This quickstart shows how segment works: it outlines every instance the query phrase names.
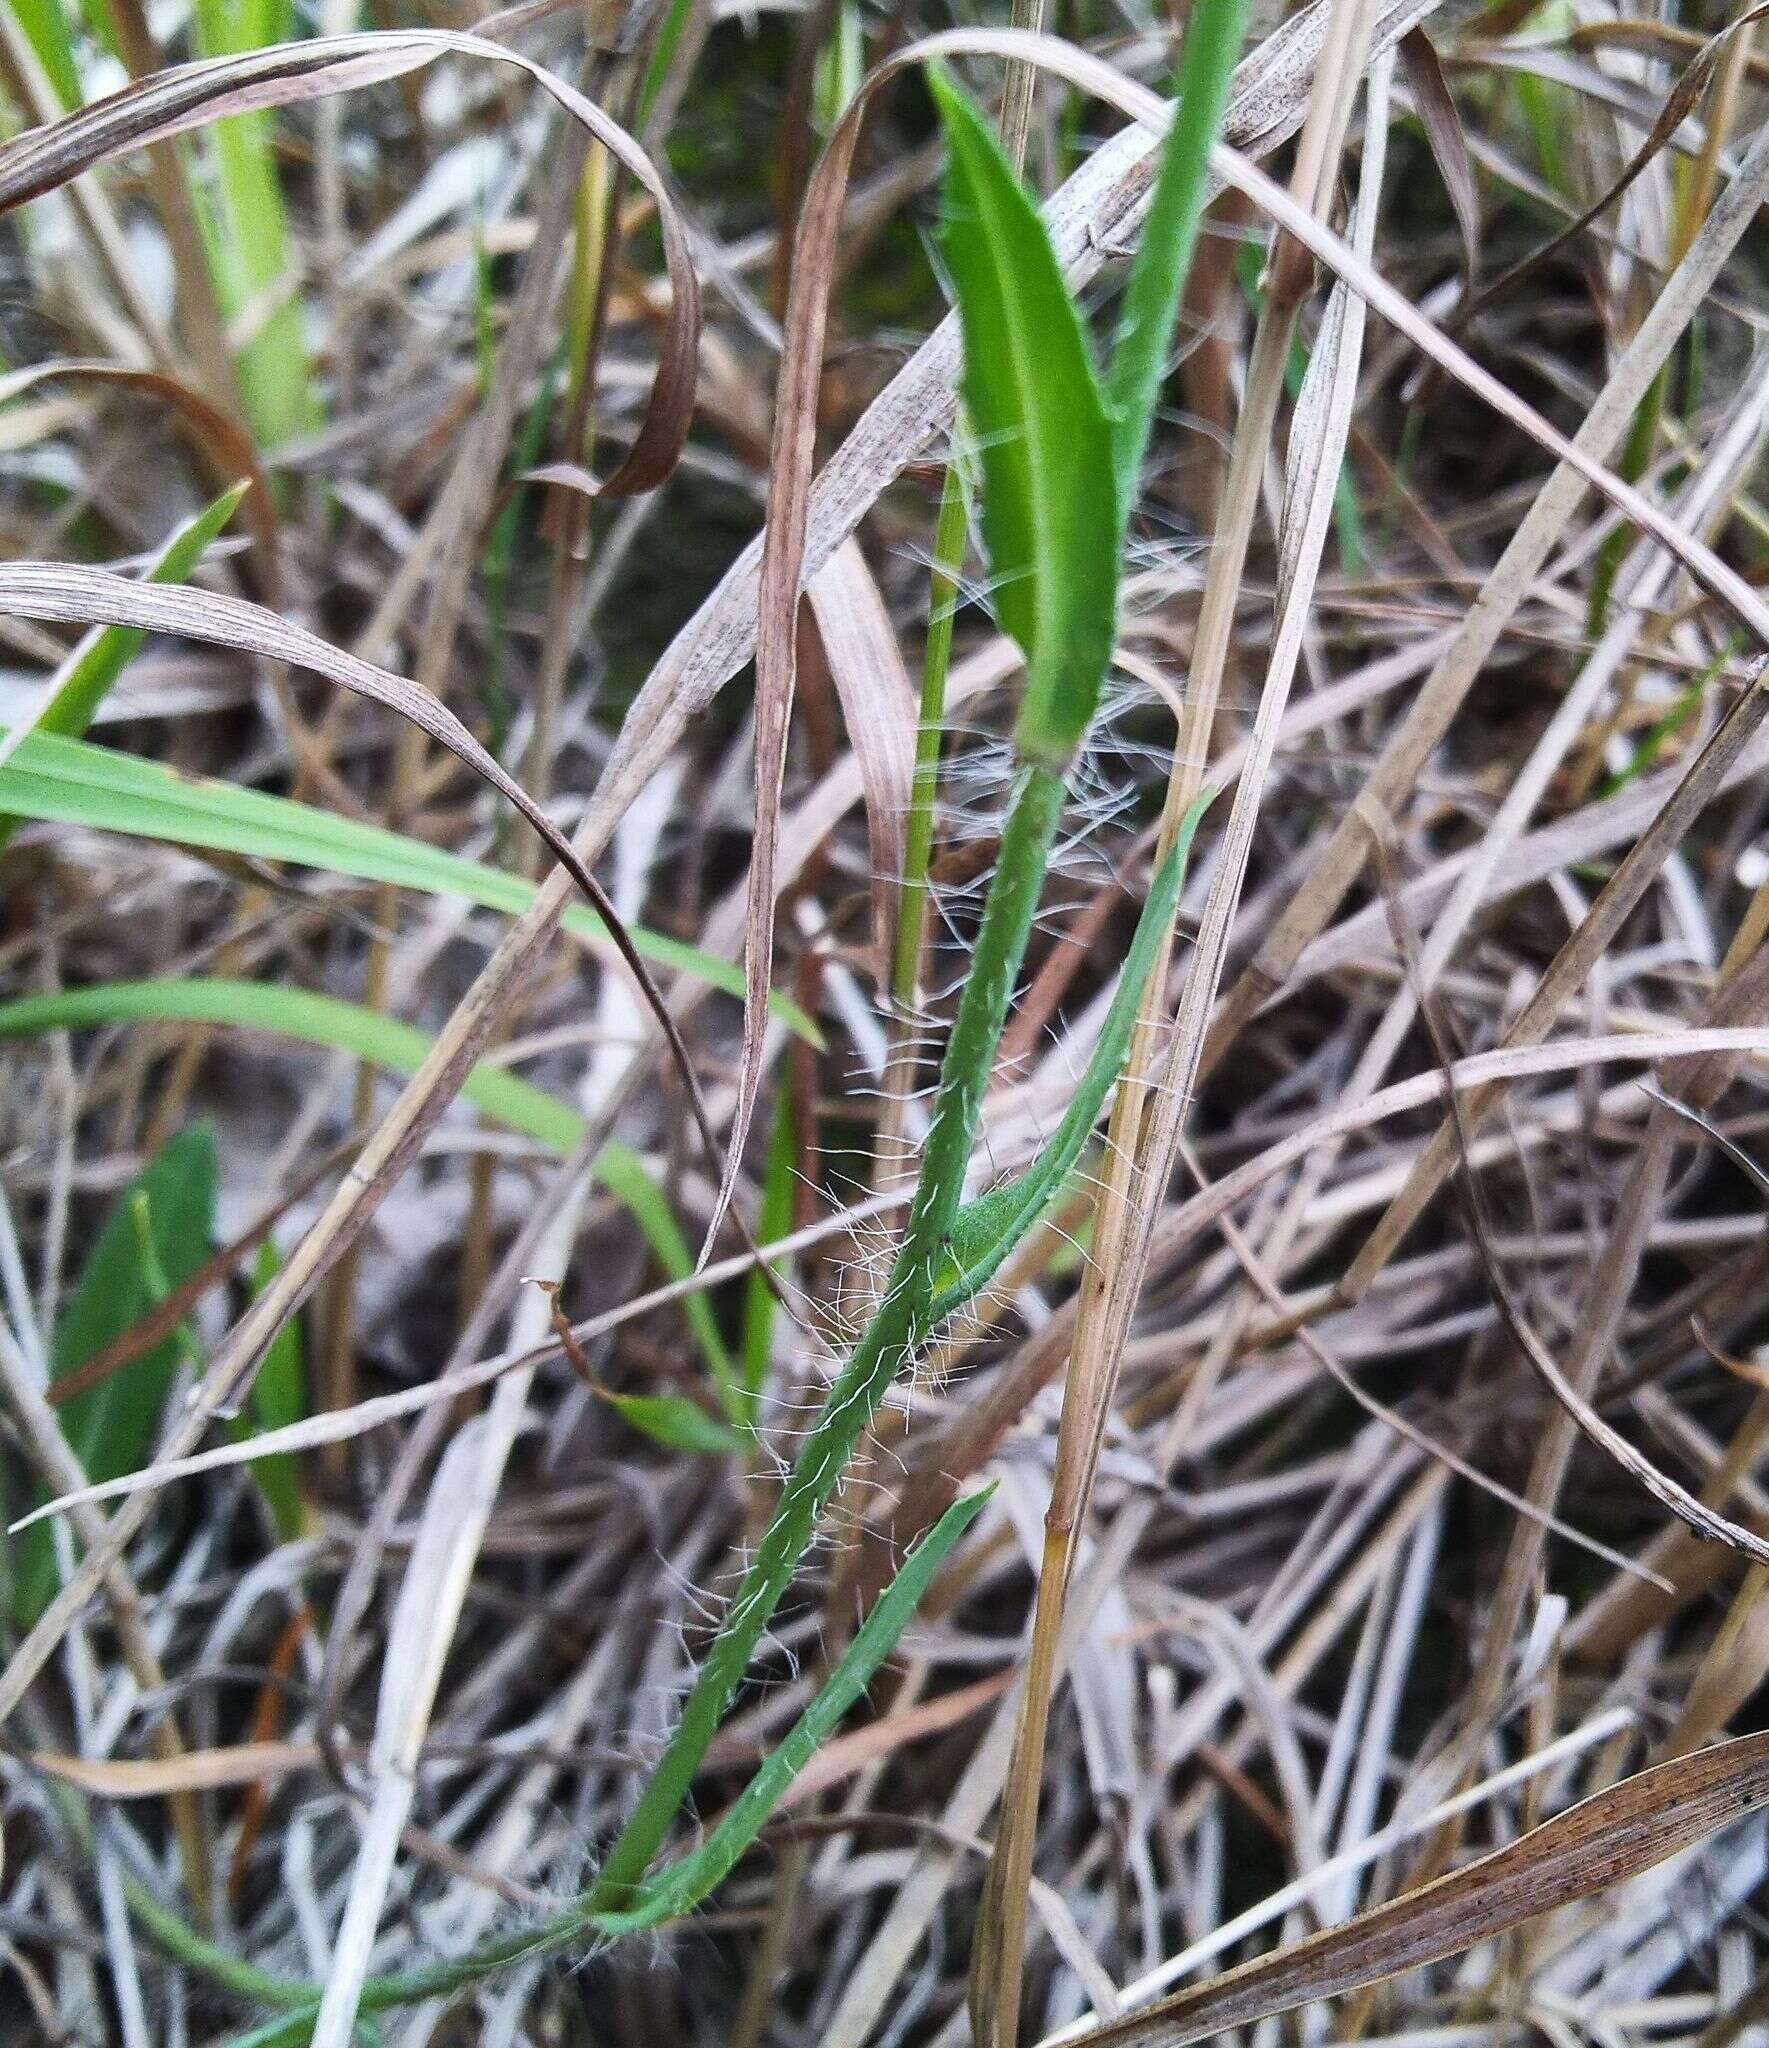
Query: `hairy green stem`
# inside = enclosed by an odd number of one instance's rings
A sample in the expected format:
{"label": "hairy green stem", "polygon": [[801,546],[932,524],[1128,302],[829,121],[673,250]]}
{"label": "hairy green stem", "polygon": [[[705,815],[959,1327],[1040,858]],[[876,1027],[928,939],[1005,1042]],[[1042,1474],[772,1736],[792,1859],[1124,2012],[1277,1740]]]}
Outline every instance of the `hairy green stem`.
{"label": "hairy green stem", "polygon": [[678,1726],[588,1897],[597,1912],[627,1905],[687,1797],[693,1778],[758,1642],[811,1538],[813,1526],[863,1428],[932,1325],[936,1279],[960,1203],[985,1089],[1038,902],[1065,791],[1063,777],[1049,768],[1027,770],[1003,833],[1000,855],[947,1050],[909,1220],[879,1309],[829,1394],[782,1492],[760,1546],[682,1709]]}

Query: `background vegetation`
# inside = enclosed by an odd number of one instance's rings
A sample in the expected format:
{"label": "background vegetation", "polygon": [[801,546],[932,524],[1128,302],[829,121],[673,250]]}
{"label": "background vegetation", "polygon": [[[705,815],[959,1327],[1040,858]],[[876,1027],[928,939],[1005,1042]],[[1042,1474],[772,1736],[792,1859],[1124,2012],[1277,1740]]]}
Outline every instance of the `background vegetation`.
{"label": "background vegetation", "polygon": [[1154,10],[1016,0],[1011,20],[843,0],[378,7],[337,0],[6,0],[0,23],[0,1471],[11,1527],[0,1607],[0,2029],[42,2043],[1109,2043],[1734,2042],[1764,2023],[1769,1779],[1765,1058],[1769,1058],[1769,517],[1761,502],[1769,58],[1755,12],[1392,0]]}

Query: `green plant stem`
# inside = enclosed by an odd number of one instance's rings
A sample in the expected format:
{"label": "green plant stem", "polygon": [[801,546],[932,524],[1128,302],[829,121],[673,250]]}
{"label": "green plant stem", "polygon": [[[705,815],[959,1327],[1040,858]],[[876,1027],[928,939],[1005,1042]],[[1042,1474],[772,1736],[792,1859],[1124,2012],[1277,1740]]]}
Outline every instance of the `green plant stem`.
{"label": "green plant stem", "polygon": [[959,583],[969,522],[970,492],[961,464],[955,460],[946,471],[937,523],[930,586],[929,622],[924,654],[915,766],[907,824],[891,987],[892,998],[905,1009],[915,1000],[926,930],[929,874],[954,622],[960,599]]}
{"label": "green plant stem", "polygon": [[790,1475],[750,1568],[704,1661],[673,1736],[589,1895],[596,1911],[627,1906],[686,1798],[693,1778],[768,1621],[783,1595],[849,1453],[887,1390],[932,1326],[936,1277],[958,1209],[987,1081],[1031,928],[1065,794],[1064,778],[1049,767],[1027,769],[1003,834],[999,859],[948,1046],[908,1223],[879,1309],[833,1387]]}
{"label": "green plant stem", "polygon": [[1164,147],[1149,214],[1126,288],[1105,386],[1113,429],[1113,454],[1122,528],[1128,524],[1179,304],[1189,270],[1207,194],[1209,150],[1219,131],[1243,34],[1246,0],[1198,0],[1187,29],[1176,76],[1174,124]]}
{"label": "green plant stem", "polygon": [[[446,1996],[519,1960],[558,1950],[587,1935],[617,1936],[686,1915],[721,1881],[749,1848],[790,1784],[866,1688],[914,1613],[938,1568],[984,1506],[993,1488],[984,1488],[954,1503],[910,1553],[857,1632],[833,1672],[704,1842],[680,1857],[639,1893],[628,1910],[611,1912],[597,1907],[594,1887],[536,1927],[491,1939],[467,1953],[410,1971],[367,1979],[358,2010],[367,2012]],[[274,1985],[278,1996],[262,2001],[289,2006],[291,1988],[301,1992],[302,2004],[233,2043],[235,2048],[278,2048],[306,2041],[319,2011],[309,1986]]]}

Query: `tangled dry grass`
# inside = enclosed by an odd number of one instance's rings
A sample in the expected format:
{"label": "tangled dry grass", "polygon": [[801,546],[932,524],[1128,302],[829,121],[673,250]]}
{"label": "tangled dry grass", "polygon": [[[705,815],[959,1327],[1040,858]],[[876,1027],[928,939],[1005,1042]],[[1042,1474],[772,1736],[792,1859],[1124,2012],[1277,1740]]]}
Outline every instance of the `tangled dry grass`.
{"label": "tangled dry grass", "polygon": [[[862,2],[402,8],[20,0],[0,11],[0,726],[0,1366],[11,1521],[5,1598],[0,2032],[41,2043],[730,2044],[1275,2041],[1731,2045],[1766,2026],[1769,1330],[1769,733],[1764,347],[1769,53],[1752,13],[1621,11],[1602,0],[1327,0],[1250,19],[1129,533],[1108,696],[1086,737],[982,1110],[971,1191],[1025,1167],[1080,1095],[1165,844],[1214,787],[1107,1125],[977,1298],[909,1347],[672,1825],[678,1850],[706,1836],[758,1772],[792,1782],[716,1892],[618,1936],[596,1884],[841,1362],[880,1306],[1013,794],[1023,660],[958,481],[976,461],[935,228],[946,149],[920,66],[930,36],[1016,146],[1092,327],[1110,326],[1154,178],[1179,25],[1144,7],[1015,7],[1013,25]],[[866,1646],[862,1616],[897,1633],[843,1719],[814,1717]]]}

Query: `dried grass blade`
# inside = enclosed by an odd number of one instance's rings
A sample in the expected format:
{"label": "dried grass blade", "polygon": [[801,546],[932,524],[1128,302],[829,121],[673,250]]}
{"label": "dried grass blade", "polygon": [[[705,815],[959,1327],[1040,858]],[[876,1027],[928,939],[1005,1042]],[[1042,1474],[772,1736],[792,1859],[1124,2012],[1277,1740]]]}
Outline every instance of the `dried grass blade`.
{"label": "dried grass blade", "polygon": [[1397,52],[1406,72],[1411,98],[1451,203],[1463,249],[1465,296],[1472,296],[1477,274],[1481,236],[1479,199],[1473,168],[1461,119],[1435,47],[1423,27],[1414,27],[1400,41]]}
{"label": "dried grass blade", "polygon": [[1262,1957],[1138,2014],[1076,2037],[1098,2048],[1135,2043],[1137,2048],[1174,2048],[1454,1956],[1515,1927],[1636,1876],[1769,1803],[1769,1735],[1757,1733],[1639,1773],[1573,1807],[1489,1856],[1332,1929]]}
{"label": "dried grass blade", "polygon": [[320,37],[173,67],[141,80],[53,124],[28,131],[0,147],[0,214],[60,186],[98,163],[239,113],[289,106],[404,75],[450,52],[516,68],[538,85],[632,174],[656,205],[673,296],[660,359],[638,435],[618,470],[599,487],[607,495],[651,489],[675,468],[692,416],[700,321],[699,285],[685,228],[658,167],[627,131],[568,82],[526,56],[476,35],[440,30],[405,30]]}
{"label": "dried grass blade", "polygon": [[1624,194],[1664,148],[1700,100],[1727,48],[1769,14],[1769,6],[1761,5],[1746,12],[1717,33],[1694,55],[1674,82],[1646,138],[1610,186],[1556,235],[1507,269],[1459,309],[1457,326],[1512,288],[1571,243]]}
{"label": "dried grass blade", "polygon": [[903,872],[905,830],[915,771],[917,701],[883,597],[856,541],[849,539],[811,581],[807,590],[860,774],[870,848],[874,938],[882,973],[887,970],[893,944],[895,909]]}
{"label": "dried grass blade", "polygon": [[257,553],[257,589],[268,605],[279,605],[282,595],[282,537],[275,499],[255,441],[233,416],[181,380],[165,373],[98,361],[63,359],[19,368],[0,378],[0,405],[47,381],[85,383],[134,392],[165,404],[178,416],[200,454],[218,476],[249,480],[242,514],[250,526]]}

